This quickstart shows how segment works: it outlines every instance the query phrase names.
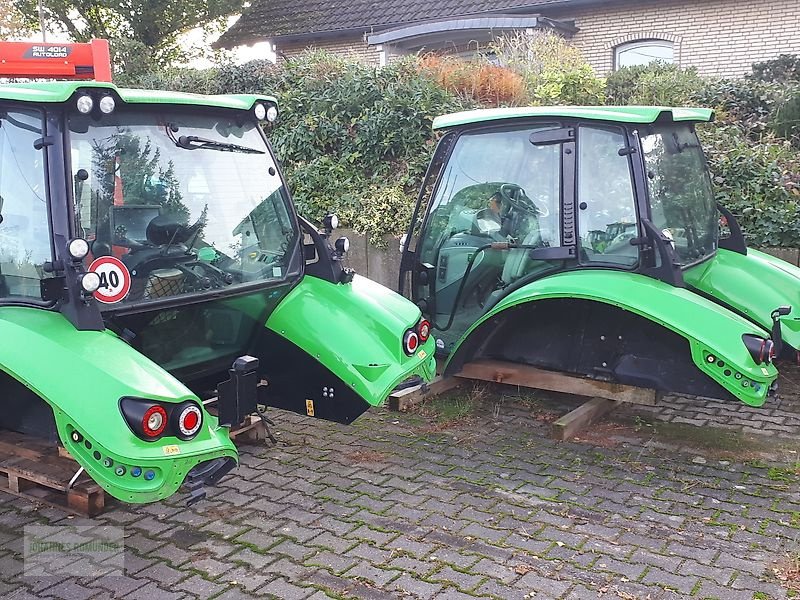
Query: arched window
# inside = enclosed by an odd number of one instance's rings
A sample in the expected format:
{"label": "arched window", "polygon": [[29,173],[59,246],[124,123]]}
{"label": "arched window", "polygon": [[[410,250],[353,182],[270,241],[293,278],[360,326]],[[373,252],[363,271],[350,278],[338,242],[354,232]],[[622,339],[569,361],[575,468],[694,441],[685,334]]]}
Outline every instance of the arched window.
{"label": "arched window", "polygon": [[645,65],[656,60],[668,63],[674,63],[674,50],[672,42],[663,40],[642,40],[633,42],[622,44],[615,48],[615,69],[628,66]]}

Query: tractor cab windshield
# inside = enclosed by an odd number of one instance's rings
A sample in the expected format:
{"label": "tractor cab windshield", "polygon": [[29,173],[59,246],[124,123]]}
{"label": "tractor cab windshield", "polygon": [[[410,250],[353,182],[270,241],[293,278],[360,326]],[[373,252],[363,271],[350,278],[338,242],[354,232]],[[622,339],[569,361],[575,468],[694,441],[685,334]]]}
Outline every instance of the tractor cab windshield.
{"label": "tractor cab windshield", "polygon": [[68,119],[77,231],[91,246],[86,266],[102,264],[104,258],[117,264],[130,277],[130,289],[121,289],[119,269],[97,269],[102,278],[98,299],[110,303],[131,303],[206,292],[219,292],[236,286],[285,279],[298,233],[288,206],[288,197],[273,158],[254,120],[197,112],[158,110],[120,110],[102,117],[74,114]]}
{"label": "tractor cab windshield", "polygon": [[677,125],[666,127],[658,127],[644,133],[641,139],[648,187],[650,208],[653,224],[672,244],[681,265],[692,264],[714,253],[717,247],[719,232],[718,215],[709,174],[703,153],[698,139],[691,125]]}

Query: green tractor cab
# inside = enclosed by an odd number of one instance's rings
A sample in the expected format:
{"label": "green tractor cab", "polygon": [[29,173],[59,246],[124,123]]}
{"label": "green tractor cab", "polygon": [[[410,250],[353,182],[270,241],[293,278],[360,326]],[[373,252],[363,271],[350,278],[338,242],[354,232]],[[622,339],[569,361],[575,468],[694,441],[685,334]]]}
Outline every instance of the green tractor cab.
{"label": "green tractor cab", "polygon": [[438,117],[433,126],[443,134],[429,168],[404,244],[399,287],[402,294],[410,284],[410,295],[433,326],[439,353],[448,356],[445,373],[457,373],[466,362],[494,358],[638,387],[717,398],[736,398],[749,405],[761,406],[776,385],[776,355],[793,356],[800,346],[800,269],[747,247],[734,216],[715,202],[709,172],[694,126],[714,118],[711,110],[655,107],[541,107],[479,110]]}
{"label": "green tractor cab", "polygon": [[[263,405],[280,407],[309,416],[349,423],[406,381],[433,378],[435,343],[416,305],[342,266],[348,240],[330,240],[336,219],[330,215],[321,231],[297,215],[267,136],[278,109],[274,98],[255,95],[206,96],[119,88],[109,82],[73,80],[0,85],[0,379],[3,401],[0,428],[61,443],[89,474],[112,495],[127,502],[153,502],[172,494],[186,482],[194,500],[238,463],[228,430]],[[217,395],[219,416],[209,414],[202,401]],[[22,72],[42,75],[45,67]],[[86,45],[74,44],[75,56]],[[19,69],[30,69],[22,56]]]}

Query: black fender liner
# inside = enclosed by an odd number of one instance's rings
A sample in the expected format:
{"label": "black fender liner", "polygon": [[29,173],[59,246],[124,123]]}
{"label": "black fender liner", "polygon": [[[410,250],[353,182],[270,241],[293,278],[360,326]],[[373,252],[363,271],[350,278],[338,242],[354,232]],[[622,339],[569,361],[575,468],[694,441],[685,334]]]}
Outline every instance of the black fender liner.
{"label": "black fender liner", "polygon": [[458,372],[465,363],[484,358],[531,365],[540,368],[586,376],[594,379],[654,389],[661,391],[722,399],[734,399],[733,395],[701,371],[693,362],[688,339],[646,318],[613,305],[589,300],[566,298],[533,301],[514,306],[501,312],[478,327],[459,347],[448,363],[444,374],[451,375]]}

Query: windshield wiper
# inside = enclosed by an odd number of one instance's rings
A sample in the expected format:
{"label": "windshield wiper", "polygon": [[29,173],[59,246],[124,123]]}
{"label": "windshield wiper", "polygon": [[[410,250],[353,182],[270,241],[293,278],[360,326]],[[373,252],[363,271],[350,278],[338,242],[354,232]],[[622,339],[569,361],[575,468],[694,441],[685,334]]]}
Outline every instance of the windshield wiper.
{"label": "windshield wiper", "polygon": [[174,140],[177,146],[182,148],[191,150],[201,148],[224,151],[237,152],[255,154],[266,154],[261,150],[245,146],[213,140],[196,136],[181,136]]}

